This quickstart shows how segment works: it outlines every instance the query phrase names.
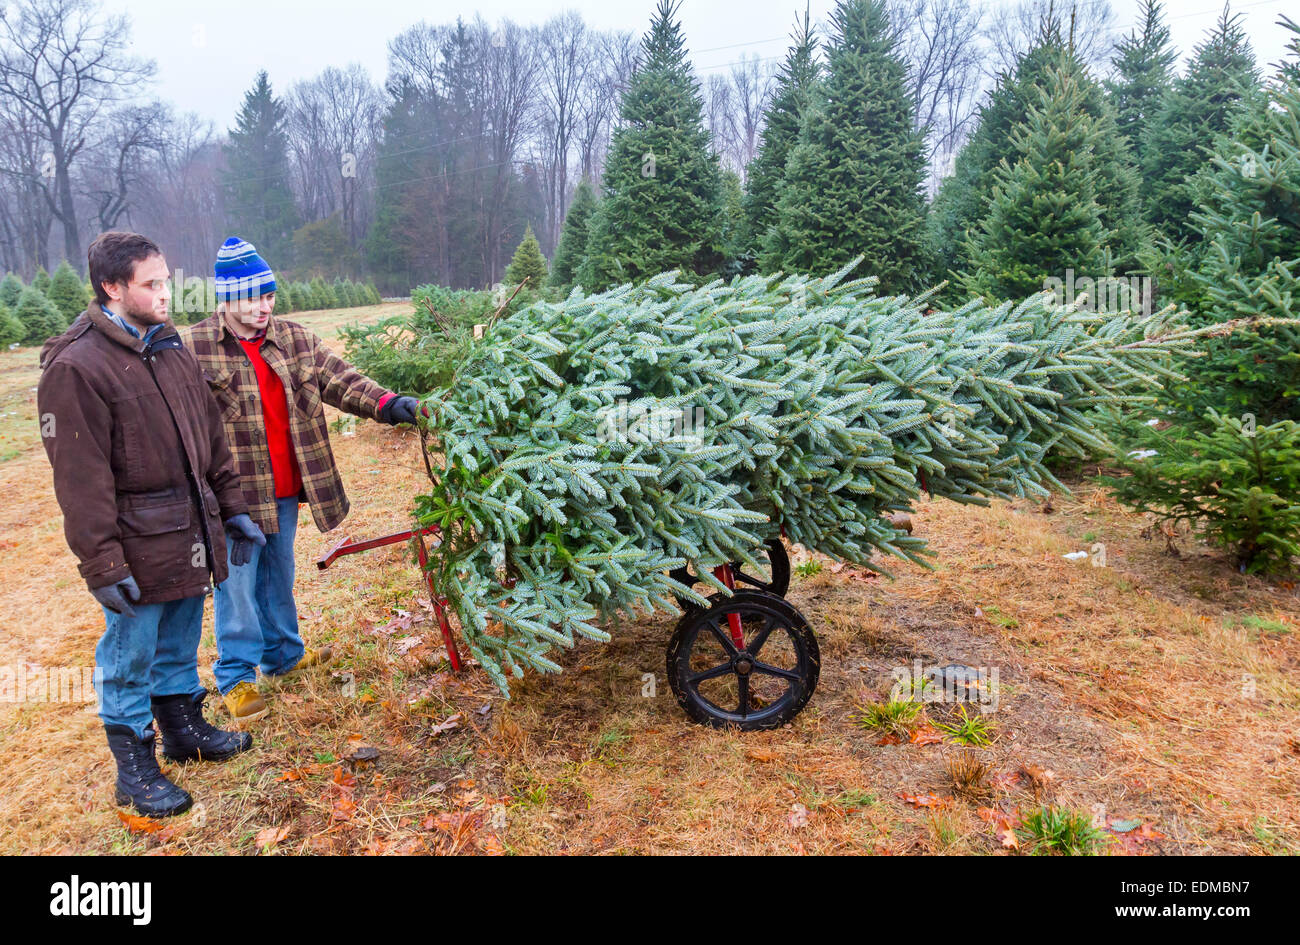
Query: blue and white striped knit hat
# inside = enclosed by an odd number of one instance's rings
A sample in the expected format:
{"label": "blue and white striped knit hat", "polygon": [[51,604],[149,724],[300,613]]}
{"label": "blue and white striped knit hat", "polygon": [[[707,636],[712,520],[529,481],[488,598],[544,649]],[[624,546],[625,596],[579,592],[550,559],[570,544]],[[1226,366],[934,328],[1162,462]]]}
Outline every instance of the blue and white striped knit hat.
{"label": "blue and white striped knit hat", "polygon": [[276,283],[273,272],[251,243],[237,237],[230,237],[224,243],[218,253],[214,268],[216,300],[222,301],[238,298],[257,298],[276,291]]}

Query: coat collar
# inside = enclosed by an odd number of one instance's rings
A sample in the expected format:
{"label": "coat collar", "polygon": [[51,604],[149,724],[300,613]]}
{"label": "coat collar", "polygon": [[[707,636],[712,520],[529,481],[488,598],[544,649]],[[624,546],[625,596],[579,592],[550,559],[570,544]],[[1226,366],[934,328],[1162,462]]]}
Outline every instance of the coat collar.
{"label": "coat collar", "polygon": [[[92,301],[85,314],[93,326],[110,340],[137,353],[143,353],[147,345],[142,338],[132,335],[105,314],[97,302]],[[178,334],[170,315],[164,325],[149,341],[151,346],[167,338]]]}

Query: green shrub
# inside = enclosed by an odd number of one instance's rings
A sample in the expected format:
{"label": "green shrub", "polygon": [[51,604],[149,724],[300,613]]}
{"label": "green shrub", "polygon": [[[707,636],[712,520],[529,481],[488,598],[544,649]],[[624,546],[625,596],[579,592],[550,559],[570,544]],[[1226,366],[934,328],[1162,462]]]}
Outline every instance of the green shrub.
{"label": "green shrub", "polygon": [[391,390],[423,395],[448,383],[472,342],[471,330],[455,328],[450,337],[441,332],[426,332],[413,329],[410,316],[396,314],[371,325],[346,325],[339,330],[344,342],[344,357],[367,376]]}
{"label": "green shrub", "polygon": [[1096,855],[1103,851],[1110,838],[1106,831],[1093,825],[1091,816],[1083,812],[1064,809],[1053,806],[1039,809],[1027,816],[1017,832],[1032,855]]}

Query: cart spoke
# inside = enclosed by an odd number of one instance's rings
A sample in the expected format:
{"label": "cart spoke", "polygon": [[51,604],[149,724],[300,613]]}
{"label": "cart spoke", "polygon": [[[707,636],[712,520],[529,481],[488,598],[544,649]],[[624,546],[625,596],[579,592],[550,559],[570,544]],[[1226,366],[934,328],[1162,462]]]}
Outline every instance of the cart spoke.
{"label": "cart spoke", "polygon": [[709,630],[720,643],[728,656],[733,657],[739,652],[729,634],[725,632],[720,628],[717,617],[710,617],[706,623]]}
{"label": "cart spoke", "polygon": [[688,677],[688,682],[693,686],[698,687],[698,683],[724,675],[732,671],[732,667],[730,661],[692,675]]}
{"label": "cart spoke", "polygon": [[775,676],[795,682],[801,681],[802,677],[798,672],[755,661],[753,667],[753,671],[762,673],[766,675]]}
{"label": "cart spoke", "polygon": [[747,650],[751,656],[757,657],[759,651],[766,641],[774,627],[773,618],[771,614],[763,614],[763,626],[756,634],[751,637],[747,643]]}
{"label": "cart spoke", "polygon": [[738,711],[742,718],[747,718],[750,706],[749,681],[748,675],[742,674],[737,676],[738,684]]}

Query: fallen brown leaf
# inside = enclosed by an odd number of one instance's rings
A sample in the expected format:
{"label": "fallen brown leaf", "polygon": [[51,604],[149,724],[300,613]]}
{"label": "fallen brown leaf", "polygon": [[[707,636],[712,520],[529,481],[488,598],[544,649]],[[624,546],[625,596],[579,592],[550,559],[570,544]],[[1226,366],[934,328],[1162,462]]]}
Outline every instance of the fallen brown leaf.
{"label": "fallen brown leaf", "polygon": [[268,826],[257,833],[254,838],[256,848],[260,851],[279,843],[288,835],[290,827],[286,825],[280,827]]}

